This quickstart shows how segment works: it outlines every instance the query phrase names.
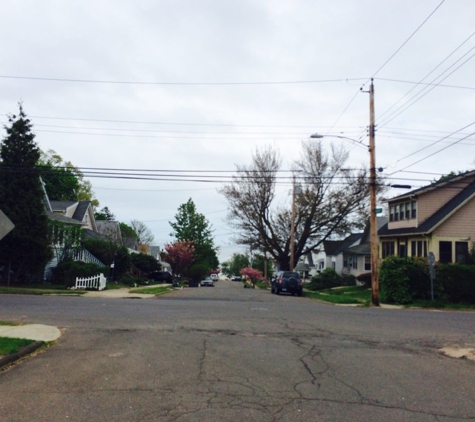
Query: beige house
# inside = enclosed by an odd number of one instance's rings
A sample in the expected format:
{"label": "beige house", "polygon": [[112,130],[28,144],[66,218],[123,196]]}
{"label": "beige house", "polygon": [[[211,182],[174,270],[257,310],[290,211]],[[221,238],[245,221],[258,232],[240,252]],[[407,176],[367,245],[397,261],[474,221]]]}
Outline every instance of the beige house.
{"label": "beige house", "polygon": [[427,257],[430,252],[434,253],[436,260],[442,263],[463,263],[469,253],[473,248],[475,240],[475,171],[471,171],[443,180],[394,198],[388,201],[389,211],[389,222],[378,231],[380,257],[384,258],[390,255]]}

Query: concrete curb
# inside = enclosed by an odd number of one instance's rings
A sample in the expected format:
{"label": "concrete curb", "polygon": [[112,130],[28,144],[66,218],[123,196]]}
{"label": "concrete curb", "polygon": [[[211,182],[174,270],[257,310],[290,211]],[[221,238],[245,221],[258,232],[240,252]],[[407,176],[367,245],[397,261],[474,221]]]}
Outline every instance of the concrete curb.
{"label": "concrete curb", "polygon": [[0,357],[0,369],[32,353],[38,349],[46,343],[42,341],[34,341],[34,342],[20,349],[19,352],[12,354],[6,356]]}

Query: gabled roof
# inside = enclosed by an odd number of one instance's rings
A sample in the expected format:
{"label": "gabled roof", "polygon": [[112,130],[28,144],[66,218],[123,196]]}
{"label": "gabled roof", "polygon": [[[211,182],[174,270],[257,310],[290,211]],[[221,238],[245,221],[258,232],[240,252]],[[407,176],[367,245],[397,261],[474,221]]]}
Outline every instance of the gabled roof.
{"label": "gabled roof", "polygon": [[69,218],[57,213],[49,211],[45,211],[49,219],[59,221],[68,224],[76,225],[80,225],[81,226],[85,224],[83,222],[73,219]]}
{"label": "gabled roof", "polygon": [[402,228],[389,230],[387,224],[380,229],[378,233],[379,236],[384,236],[412,234],[425,234],[430,233],[467,202],[475,196],[475,181],[471,183],[458,194],[445,204],[417,227]]}
{"label": "gabled roof", "polygon": [[82,221],[90,205],[90,201],[79,201],[76,209],[72,217],[72,218],[77,220]]}
{"label": "gabled roof", "polygon": [[351,234],[343,240],[333,241],[334,240],[325,241],[323,242],[324,248],[326,255],[331,255],[335,256],[340,254],[354,243],[361,239],[364,233],[357,233],[355,234]]}
{"label": "gabled roof", "polygon": [[452,183],[457,182],[463,179],[471,176],[475,176],[475,170],[471,170],[452,177],[448,178],[438,181],[426,186],[410,191],[398,196],[392,198],[387,201],[389,202],[398,201],[407,198],[413,197],[432,190],[437,189],[445,185]]}

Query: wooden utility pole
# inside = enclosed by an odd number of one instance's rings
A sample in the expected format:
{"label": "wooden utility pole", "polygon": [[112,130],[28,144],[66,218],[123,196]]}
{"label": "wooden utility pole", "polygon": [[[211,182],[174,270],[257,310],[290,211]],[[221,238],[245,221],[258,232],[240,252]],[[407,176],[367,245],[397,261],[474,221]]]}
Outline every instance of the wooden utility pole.
{"label": "wooden utility pole", "polygon": [[290,247],[290,266],[289,270],[292,271],[294,270],[294,255],[295,227],[295,197],[296,183],[295,174],[293,177],[292,202],[291,219]]}
{"label": "wooden utility pole", "polygon": [[375,141],[375,124],[374,101],[374,90],[373,79],[371,79],[370,90],[369,88],[370,100],[370,114],[369,137],[370,169],[370,232],[371,254],[371,287],[372,291],[371,302],[373,306],[380,306],[379,299],[379,289],[378,270],[379,260],[378,251],[377,228],[376,205],[376,192],[377,188],[376,183]]}

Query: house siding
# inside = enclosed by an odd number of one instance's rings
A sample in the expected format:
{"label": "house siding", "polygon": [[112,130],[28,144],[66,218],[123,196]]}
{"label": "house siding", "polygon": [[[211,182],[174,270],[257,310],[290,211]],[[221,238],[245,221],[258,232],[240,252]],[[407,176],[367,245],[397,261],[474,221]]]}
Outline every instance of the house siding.
{"label": "house siding", "polygon": [[453,238],[458,237],[470,240],[475,240],[475,197],[468,202],[446,221],[441,224],[434,232],[434,236],[449,237]]}
{"label": "house siding", "polygon": [[473,177],[466,179],[462,182],[456,182],[452,183],[448,186],[441,187],[425,193],[418,198],[418,217],[417,219],[419,224],[423,223],[428,218],[437,210],[441,208],[444,204],[448,202],[458,194],[459,194],[462,189],[466,188],[468,183],[472,182],[475,179]]}

